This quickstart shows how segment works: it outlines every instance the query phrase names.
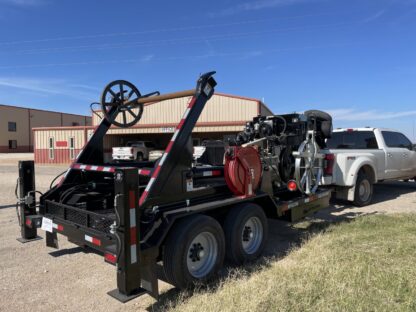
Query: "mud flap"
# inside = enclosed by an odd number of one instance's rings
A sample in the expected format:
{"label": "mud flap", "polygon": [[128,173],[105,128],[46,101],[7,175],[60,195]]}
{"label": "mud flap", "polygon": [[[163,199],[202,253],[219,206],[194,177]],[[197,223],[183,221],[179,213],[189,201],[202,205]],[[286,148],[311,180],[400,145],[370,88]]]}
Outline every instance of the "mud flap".
{"label": "mud flap", "polygon": [[57,234],[56,232],[50,233],[51,232],[46,232],[46,246],[49,247],[57,249],[59,249]]}
{"label": "mud flap", "polygon": [[158,248],[152,248],[152,250],[142,254],[141,259],[141,263],[142,263],[140,271],[141,271],[141,287],[145,289],[149,295],[157,300],[159,295],[158,286],[157,269],[156,258],[158,254]]}

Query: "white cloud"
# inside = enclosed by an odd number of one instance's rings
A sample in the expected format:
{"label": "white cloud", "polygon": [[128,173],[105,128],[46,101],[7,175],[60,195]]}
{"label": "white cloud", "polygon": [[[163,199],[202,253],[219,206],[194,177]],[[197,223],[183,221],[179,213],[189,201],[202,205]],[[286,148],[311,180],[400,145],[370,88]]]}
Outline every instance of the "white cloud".
{"label": "white cloud", "polygon": [[363,20],[363,23],[368,23],[376,20],[382,16],[387,11],[385,10],[381,10],[376,13],[370,16]]}
{"label": "white cloud", "polygon": [[140,59],[142,62],[147,62],[151,61],[154,57],[154,56],[153,54],[149,54],[144,56]]}
{"label": "white cloud", "polygon": [[335,121],[365,121],[384,120],[412,116],[416,116],[416,110],[403,111],[399,112],[393,112],[374,110],[369,110],[365,111],[356,109],[336,109],[332,110],[325,110],[332,116]]}
{"label": "white cloud", "polygon": [[98,93],[94,92],[94,94],[87,91],[96,90],[96,88],[90,86],[77,84],[72,84],[66,80],[58,79],[38,79],[23,77],[0,77],[0,88],[10,88],[19,89],[23,91],[29,91],[34,92],[40,95],[46,95],[44,94],[55,95],[60,95],[75,98],[87,100],[91,100],[92,98],[96,98]]}
{"label": "white cloud", "polygon": [[44,0],[0,0],[0,4],[12,5],[16,6],[25,7],[36,6],[45,4],[47,2]]}
{"label": "white cloud", "polygon": [[309,2],[314,0],[256,0],[258,1],[253,1],[241,3],[235,6],[227,8],[215,13],[210,14],[214,17],[217,16],[222,16],[233,15],[241,12],[254,11],[265,9],[278,7],[292,5],[297,4],[303,2]]}

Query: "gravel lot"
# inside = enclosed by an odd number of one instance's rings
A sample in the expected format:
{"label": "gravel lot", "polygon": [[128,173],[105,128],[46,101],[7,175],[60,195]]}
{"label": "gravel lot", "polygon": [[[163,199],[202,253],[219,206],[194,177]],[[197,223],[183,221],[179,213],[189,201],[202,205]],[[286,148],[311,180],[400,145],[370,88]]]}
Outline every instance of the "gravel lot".
{"label": "gravel lot", "polygon": [[[109,297],[106,292],[115,288],[116,284],[114,267],[105,263],[102,258],[93,253],[84,252],[71,243],[67,242],[66,238],[60,237],[60,251],[45,248],[45,241],[41,240],[22,245],[15,239],[20,235],[16,219],[14,189],[17,176],[17,159],[32,159],[30,154],[17,155],[0,155],[1,192],[0,197],[0,276],[2,282],[0,286],[0,311],[49,311],[53,310],[66,311],[128,311],[157,310],[159,306],[147,295],[129,302],[124,305]],[[393,182],[376,185],[374,204],[363,208],[355,208],[345,204],[334,204],[316,214],[308,223],[324,225],[365,214],[382,213],[416,212],[416,182]],[[295,244],[299,243],[304,235],[311,232],[311,227],[294,227],[279,221],[270,221],[270,238],[265,255],[283,256]],[[46,191],[51,180],[59,173],[67,168],[64,166],[36,166],[36,184],[39,191]],[[168,291],[171,287],[161,281],[161,300],[176,296],[176,292]],[[39,230],[41,237],[43,232]]]}

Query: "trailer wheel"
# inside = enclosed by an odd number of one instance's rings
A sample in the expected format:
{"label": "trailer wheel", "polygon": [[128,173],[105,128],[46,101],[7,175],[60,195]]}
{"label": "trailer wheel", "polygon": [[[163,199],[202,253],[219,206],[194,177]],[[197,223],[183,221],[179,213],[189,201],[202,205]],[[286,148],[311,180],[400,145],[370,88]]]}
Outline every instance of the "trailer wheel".
{"label": "trailer wheel", "polygon": [[368,205],[372,201],[373,189],[373,185],[369,178],[368,177],[364,172],[360,172],[358,175],[355,187],[354,199],[353,204],[358,207],[362,207]]}
{"label": "trailer wheel", "polygon": [[240,265],[246,262],[256,260],[264,250],[267,241],[268,231],[268,224],[266,216],[262,208],[255,204],[249,203],[234,207],[228,214],[224,224],[224,228],[226,243],[226,258],[231,264]]}
{"label": "trailer wheel", "polygon": [[214,219],[208,216],[202,215],[195,215],[186,218],[178,222],[170,234],[166,242],[163,255],[163,263],[165,275],[171,284],[181,289],[187,288],[197,283],[211,280],[218,272],[222,267],[224,259],[225,249],[225,242],[223,230],[218,222]]}

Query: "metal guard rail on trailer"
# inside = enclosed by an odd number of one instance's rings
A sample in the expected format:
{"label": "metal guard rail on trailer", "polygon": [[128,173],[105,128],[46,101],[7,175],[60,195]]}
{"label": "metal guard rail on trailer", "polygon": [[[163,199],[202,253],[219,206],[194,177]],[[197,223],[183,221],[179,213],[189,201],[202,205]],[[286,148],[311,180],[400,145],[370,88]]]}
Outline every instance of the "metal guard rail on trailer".
{"label": "metal guard rail on trailer", "polygon": [[[252,196],[236,196],[231,193],[224,181],[224,168],[215,166],[207,167],[192,167],[192,151],[189,145],[189,139],[193,129],[206,103],[213,94],[216,83],[212,76],[213,72],[201,76],[197,83],[196,89],[165,95],[142,97],[137,100],[126,103],[145,103],[186,96],[192,97],[161,159],[153,167],[112,165],[104,164],[102,149],[103,138],[119,113],[119,108],[111,104],[107,113],[110,118],[104,118],[65,175],[57,185],[40,198],[39,214],[36,213],[34,194],[35,187],[33,162],[19,162],[20,196],[19,206],[22,236],[23,241],[29,241],[37,237],[36,227],[40,227],[42,218],[48,218],[52,221],[51,230],[46,232],[46,244],[50,247],[58,248],[57,233],[67,236],[70,241],[81,246],[88,246],[104,254],[105,261],[116,264],[117,270],[117,288],[108,293],[123,303],[145,293],[157,298],[159,293],[158,286],[157,265],[160,247],[175,221],[189,215],[236,205],[246,202],[265,202],[271,209],[274,216],[287,218],[294,221],[328,205],[329,191],[319,191],[314,195],[309,197],[301,196],[284,202],[260,190]],[[78,181],[80,175],[99,175],[103,179],[108,178],[114,181],[114,211],[105,214],[86,210],[60,203],[54,199],[61,190],[69,187]],[[216,183],[197,184],[207,179]]]}

